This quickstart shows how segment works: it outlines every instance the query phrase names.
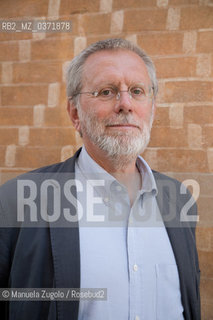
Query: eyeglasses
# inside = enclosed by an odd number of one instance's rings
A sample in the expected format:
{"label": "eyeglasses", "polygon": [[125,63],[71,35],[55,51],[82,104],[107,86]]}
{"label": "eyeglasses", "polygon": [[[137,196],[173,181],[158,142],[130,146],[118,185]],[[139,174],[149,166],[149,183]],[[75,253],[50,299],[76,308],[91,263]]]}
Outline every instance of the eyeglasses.
{"label": "eyeglasses", "polygon": [[100,99],[102,101],[114,100],[113,99],[119,100],[122,92],[127,92],[129,95],[130,99],[133,99],[139,101],[145,101],[148,99],[153,97],[154,89],[153,87],[146,88],[146,86],[136,84],[128,88],[128,90],[120,90],[116,87],[105,87],[95,91],[91,92],[79,92],[70,97],[67,98],[71,100],[74,97],[78,95],[85,94],[91,95],[96,98]]}

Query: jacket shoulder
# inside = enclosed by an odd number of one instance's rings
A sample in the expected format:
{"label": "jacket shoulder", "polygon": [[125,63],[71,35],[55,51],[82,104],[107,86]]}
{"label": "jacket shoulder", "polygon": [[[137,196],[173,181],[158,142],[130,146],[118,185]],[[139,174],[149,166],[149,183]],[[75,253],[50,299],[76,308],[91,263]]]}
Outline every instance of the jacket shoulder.
{"label": "jacket shoulder", "polygon": [[10,185],[17,181],[17,179],[27,179],[38,174],[42,174],[47,173],[51,174],[51,173],[55,174],[60,173],[67,173],[65,172],[73,173],[75,169],[75,162],[77,158],[80,153],[81,149],[79,149],[74,155],[74,156],[62,162],[57,163],[42,167],[38,168],[34,170],[29,171],[18,176],[10,180],[9,180],[1,186],[0,185],[0,190],[6,186]]}
{"label": "jacket shoulder", "polygon": [[55,173],[60,172],[74,172],[75,165],[75,161],[79,155],[81,150],[80,148],[73,156],[66,160],[65,161],[53,164],[39,168],[29,172],[32,173],[46,173],[51,172]]}
{"label": "jacket shoulder", "polygon": [[174,178],[160,172],[153,170],[152,171],[154,176],[157,182],[160,181],[166,181],[174,183],[178,186],[183,185],[181,184],[183,183],[178,180]]}

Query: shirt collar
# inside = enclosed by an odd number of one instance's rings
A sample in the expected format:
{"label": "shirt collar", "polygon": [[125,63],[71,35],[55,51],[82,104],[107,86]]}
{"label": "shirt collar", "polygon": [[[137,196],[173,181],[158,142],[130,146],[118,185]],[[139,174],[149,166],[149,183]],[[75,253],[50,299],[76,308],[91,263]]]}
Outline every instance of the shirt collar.
{"label": "shirt collar", "polygon": [[158,192],[156,182],[152,171],[150,167],[146,161],[139,155],[137,158],[136,163],[137,167],[141,174],[143,183],[142,184],[142,189],[139,191],[142,193],[147,192],[151,192],[155,195],[157,195]]}
{"label": "shirt collar", "polygon": [[77,161],[77,164],[79,168],[85,179],[100,180],[104,180],[104,184],[105,190],[104,194],[106,195],[109,192],[111,192],[111,187],[112,183],[116,183],[117,181],[116,179],[105,170],[95,161],[92,158],[88,153],[85,147],[86,146],[83,146],[81,152]]}
{"label": "shirt collar", "polygon": [[[121,186],[123,189],[123,185],[119,183],[116,179],[101,167],[98,163],[93,160],[86,149],[84,145],[77,161],[79,168],[84,175],[85,178],[97,180],[104,179],[105,183],[106,192],[112,192],[112,186]],[[141,194],[145,192],[152,192],[155,196],[158,192],[157,187],[153,173],[151,169],[145,160],[140,156],[138,156],[136,162],[137,167],[142,177],[142,189],[139,191]]]}

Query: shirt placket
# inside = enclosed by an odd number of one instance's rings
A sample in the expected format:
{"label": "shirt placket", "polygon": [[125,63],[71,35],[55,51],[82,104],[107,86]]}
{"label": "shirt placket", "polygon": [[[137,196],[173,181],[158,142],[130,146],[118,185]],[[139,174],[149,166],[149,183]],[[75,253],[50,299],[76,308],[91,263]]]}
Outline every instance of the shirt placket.
{"label": "shirt placket", "polygon": [[141,263],[138,256],[138,244],[140,240],[136,238],[138,234],[133,223],[134,220],[133,213],[135,210],[139,210],[139,198],[137,198],[132,208],[131,209],[128,223],[127,234],[127,243],[128,255],[129,277],[129,320],[142,320],[142,312],[141,314],[143,308],[142,303],[143,303],[142,294],[143,289],[142,286],[142,276]]}

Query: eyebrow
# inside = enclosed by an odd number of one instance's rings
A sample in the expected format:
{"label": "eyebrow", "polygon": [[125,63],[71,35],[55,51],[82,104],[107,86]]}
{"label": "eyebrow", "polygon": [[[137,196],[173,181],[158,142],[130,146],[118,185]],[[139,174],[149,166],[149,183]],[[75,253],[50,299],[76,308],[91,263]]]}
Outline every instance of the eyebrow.
{"label": "eyebrow", "polygon": [[[102,83],[104,84],[99,83],[98,87],[96,89],[100,88],[101,87],[109,87],[107,86],[115,87],[119,87],[120,85],[121,84],[117,85],[116,83],[106,82],[108,83]],[[135,86],[139,85],[146,86],[143,82],[133,82],[133,83],[128,86],[128,87]],[[148,84],[147,86],[149,86]]]}

